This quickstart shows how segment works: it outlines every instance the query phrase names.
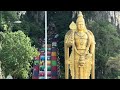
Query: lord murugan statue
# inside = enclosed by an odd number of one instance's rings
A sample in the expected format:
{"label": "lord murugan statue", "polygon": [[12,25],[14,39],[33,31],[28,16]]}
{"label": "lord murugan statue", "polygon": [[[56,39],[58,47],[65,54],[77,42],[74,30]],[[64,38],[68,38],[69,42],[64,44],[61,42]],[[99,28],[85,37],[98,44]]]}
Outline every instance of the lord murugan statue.
{"label": "lord murugan statue", "polygon": [[[78,17],[76,21],[76,25],[74,22],[71,23],[69,27],[71,29],[66,33],[64,41],[65,61],[65,79],[69,79],[69,72],[73,80],[74,79],[95,79],[95,40],[94,36],[92,32],[86,28],[85,22],[83,17],[82,12],[79,12]],[[69,71],[70,69],[70,73]]]}

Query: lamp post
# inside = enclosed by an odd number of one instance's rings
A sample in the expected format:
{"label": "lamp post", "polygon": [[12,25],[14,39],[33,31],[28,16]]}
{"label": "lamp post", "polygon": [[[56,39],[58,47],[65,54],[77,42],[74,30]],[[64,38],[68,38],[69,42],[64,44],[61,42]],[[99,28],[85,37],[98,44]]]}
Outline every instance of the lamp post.
{"label": "lamp post", "polygon": [[45,11],[45,79],[47,79],[47,11]]}

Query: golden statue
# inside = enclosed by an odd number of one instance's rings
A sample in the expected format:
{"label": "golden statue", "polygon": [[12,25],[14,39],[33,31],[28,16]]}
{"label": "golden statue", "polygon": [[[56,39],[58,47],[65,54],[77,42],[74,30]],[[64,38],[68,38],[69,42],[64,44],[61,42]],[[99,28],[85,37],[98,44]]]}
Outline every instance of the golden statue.
{"label": "golden statue", "polygon": [[90,75],[91,77],[91,79],[95,79],[95,39],[93,34],[89,29],[88,31],[85,25],[85,22],[83,17],[82,12],[79,12],[78,17],[76,21],[76,25],[74,22],[71,23],[69,27],[70,27],[70,30],[66,33],[64,41],[65,57],[65,79],[69,79],[69,71],[70,69],[70,74],[72,77],[72,79],[90,79]]}

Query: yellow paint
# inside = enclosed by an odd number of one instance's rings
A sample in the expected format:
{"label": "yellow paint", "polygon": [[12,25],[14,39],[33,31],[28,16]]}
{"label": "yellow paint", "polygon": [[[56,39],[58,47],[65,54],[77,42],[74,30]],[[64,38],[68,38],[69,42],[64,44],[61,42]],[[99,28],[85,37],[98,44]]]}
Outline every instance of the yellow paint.
{"label": "yellow paint", "polygon": [[52,52],[51,55],[52,56],[56,56],[57,55],[56,52]]}
{"label": "yellow paint", "polygon": [[[82,13],[83,12],[80,12],[76,21],[76,25],[74,22],[71,23],[69,27],[70,27],[70,30],[66,33],[64,41],[65,60],[65,79],[69,79],[69,68],[70,70],[70,74],[72,77],[72,79],[90,79],[90,75],[91,73],[91,78],[94,79],[95,79],[95,39],[93,33],[89,30],[87,30],[84,19]],[[70,54],[69,49],[69,48],[72,47],[72,50]]]}

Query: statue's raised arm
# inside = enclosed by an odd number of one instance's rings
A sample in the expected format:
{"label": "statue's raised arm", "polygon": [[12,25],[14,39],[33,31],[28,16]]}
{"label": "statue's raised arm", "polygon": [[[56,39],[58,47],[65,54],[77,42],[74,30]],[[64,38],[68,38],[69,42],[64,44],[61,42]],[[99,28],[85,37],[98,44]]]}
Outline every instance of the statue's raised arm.
{"label": "statue's raised arm", "polygon": [[[91,74],[91,78],[94,79],[95,77],[95,39],[93,34],[89,29],[88,31],[85,25],[85,22],[83,17],[82,12],[79,12],[78,19],[77,17],[76,24],[73,22],[70,24],[70,30],[66,33],[64,41],[65,64],[65,79],[69,79],[69,71],[70,69],[70,73],[72,77],[72,79],[88,79],[90,78],[90,74]],[[68,49],[72,48],[71,51],[72,49],[71,53],[69,52],[70,50]]]}
{"label": "statue's raised arm", "polygon": [[[74,56],[74,33],[76,30],[76,24],[73,22],[72,22],[69,27],[70,29],[66,34],[65,36],[64,43],[65,59],[65,78],[68,79],[69,77],[69,70],[70,68],[71,75],[74,80],[74,75],[73,77],[74,73],[74,58],[73,60]],[[72,47],[72,51],[70,55],[69,51],[70,47]]]}

